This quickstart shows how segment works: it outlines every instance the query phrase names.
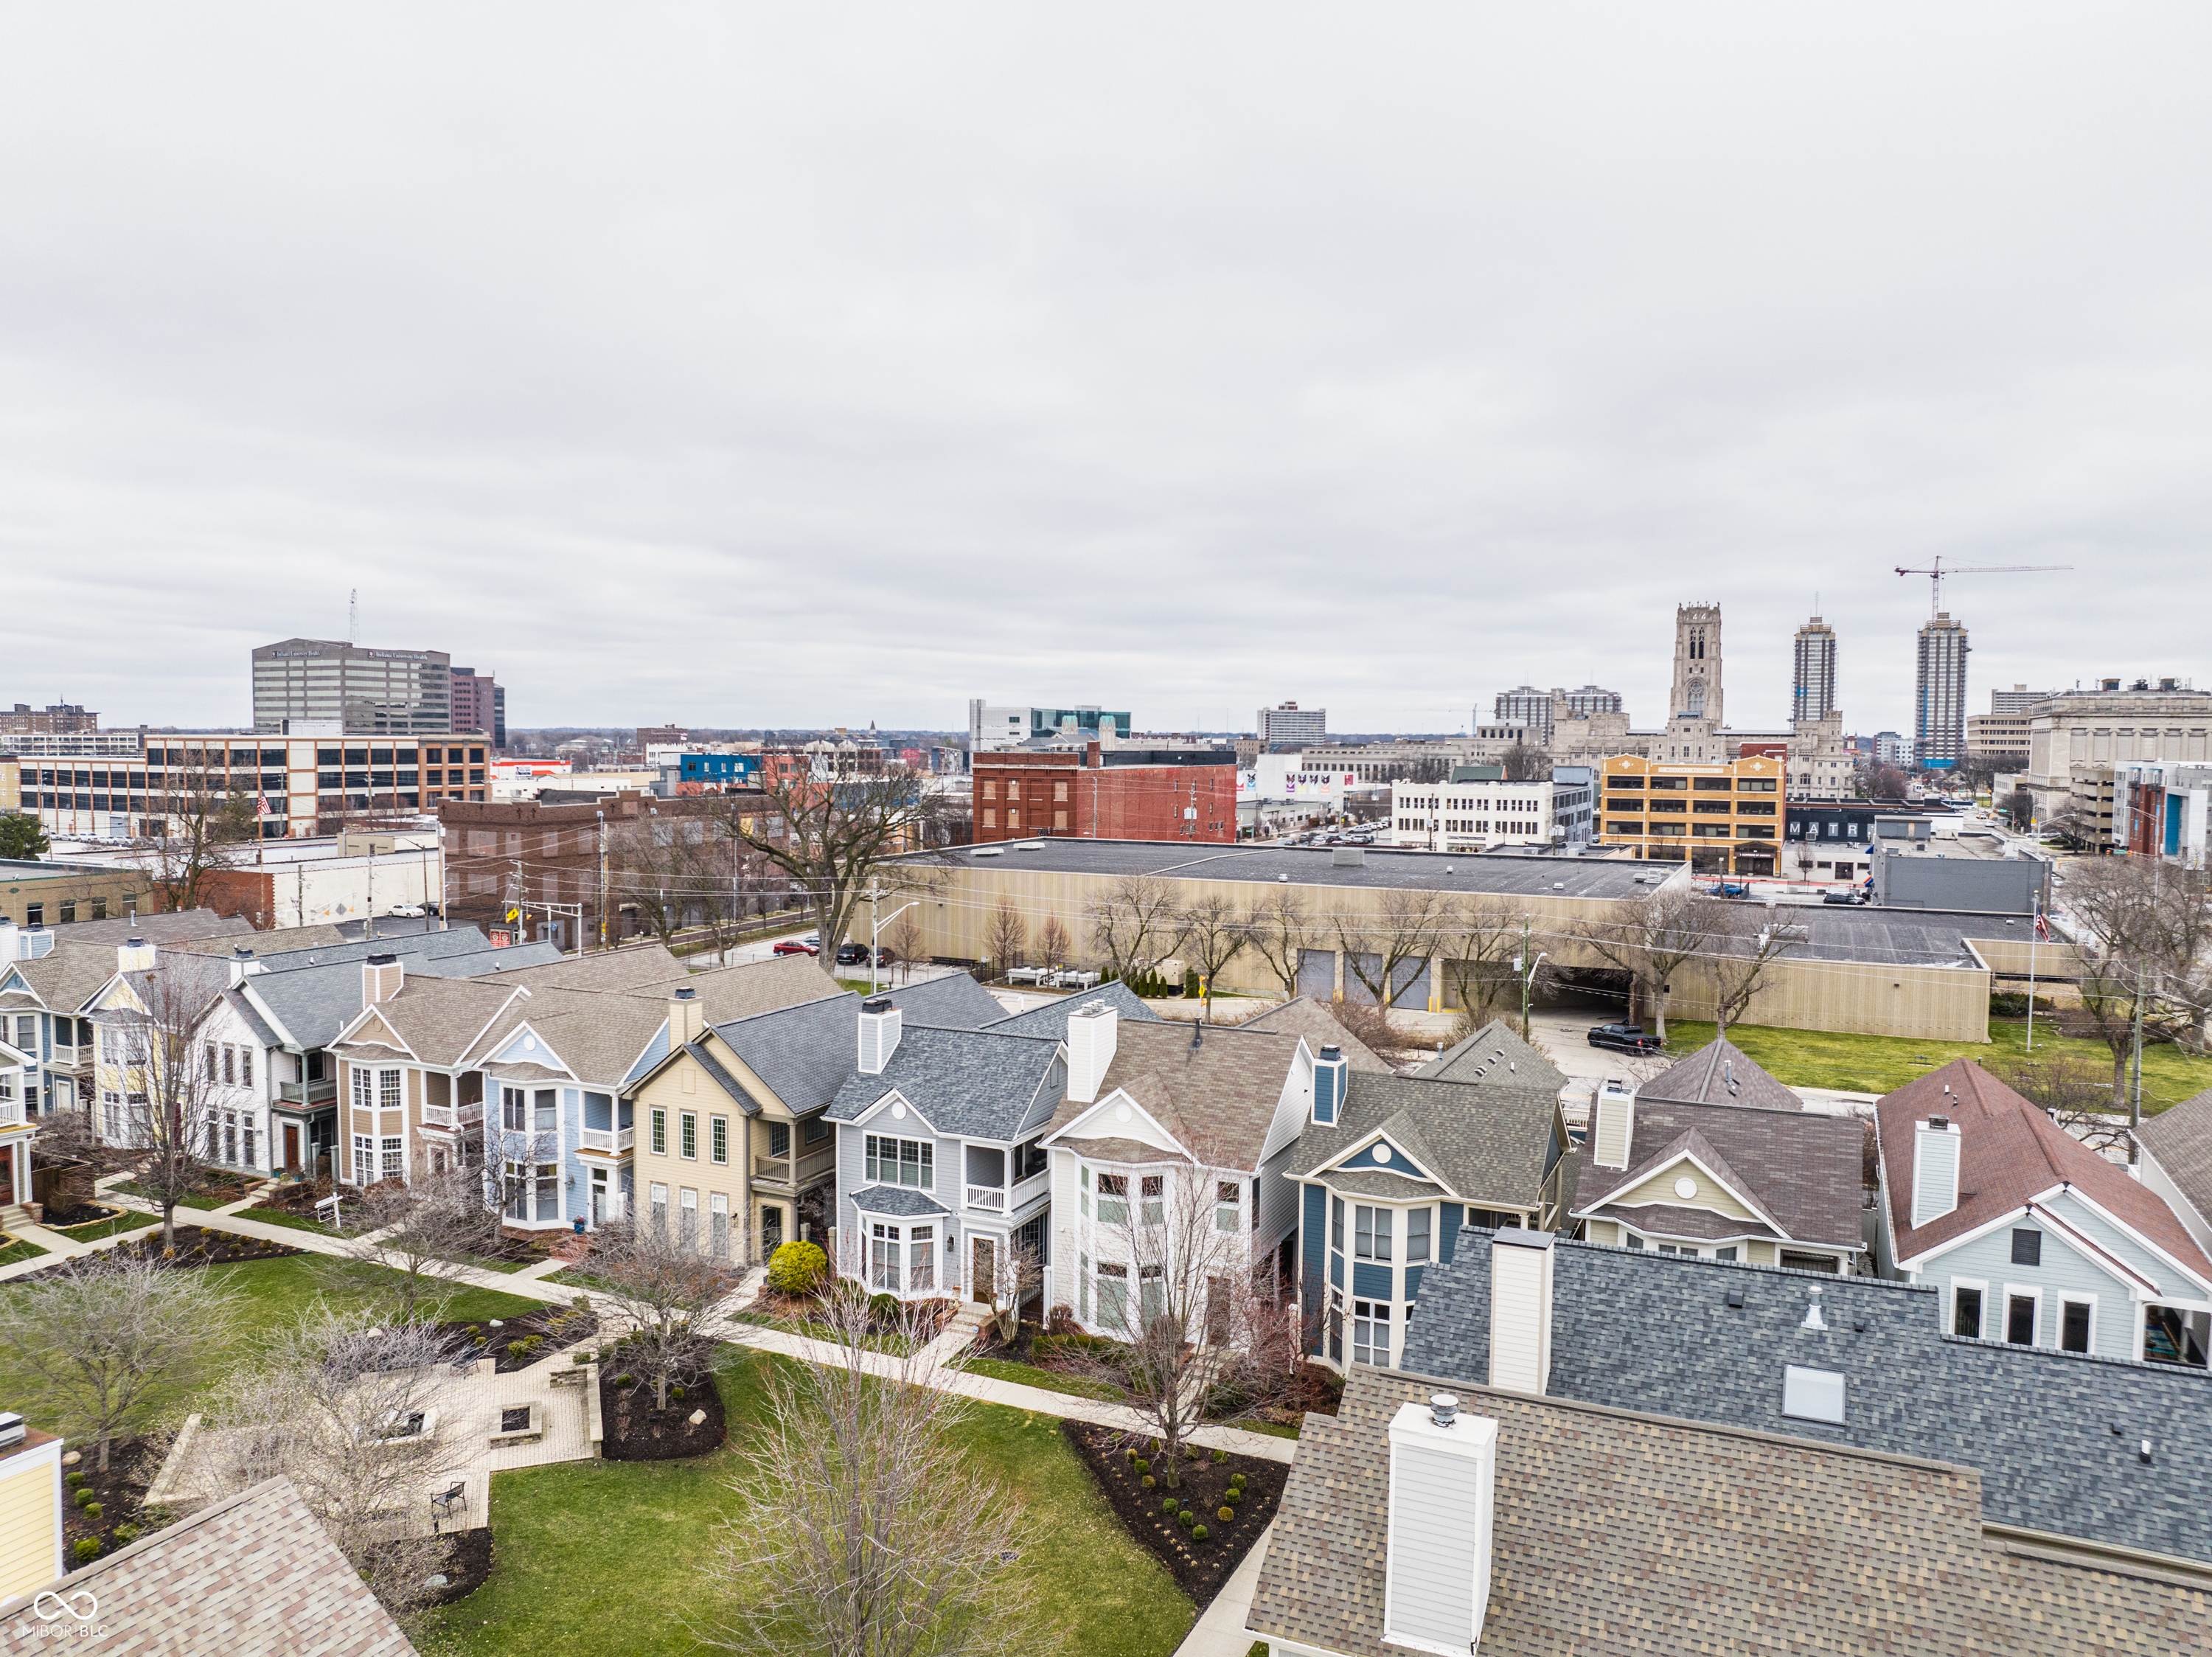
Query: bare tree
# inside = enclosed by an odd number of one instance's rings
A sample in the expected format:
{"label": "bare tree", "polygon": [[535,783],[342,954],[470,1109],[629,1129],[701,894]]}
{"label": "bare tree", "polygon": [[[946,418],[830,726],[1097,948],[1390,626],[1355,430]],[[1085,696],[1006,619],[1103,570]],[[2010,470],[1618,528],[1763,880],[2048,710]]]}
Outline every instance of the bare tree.
{"label": "bare tree", "polygon": [[2077,930],[2096,952],[2079,981],[2080,1009],[2068,1017],[2069,1028],[2103,1039],[2112,1055],[2114,1098],[2124,1098],[2129,1061],[2138,1042],[2175,1041],[2201,1047],[2204,1021],[2212,1007],[2212,909],[2208,909],[2205,872],[2176,868],[2151,856],[2089,860],[2069,867],[2066,878],[2066,903]]}
{"label": "bare tree", "polygon": [[1449,990],[1479,1026],[1486,1014],[1518,994],[1513,963],[1523,949],[1526,935],[1523,918],[1503,900],[1486,896],[1453,901],[1438,927],[1438,947],[1444,953],[1443,967]]}
{"label": "bare tree", "polygon": [[1044,1270],[1037,1252],[1024,1243],[1013,1242],[992,1251],[993,1267],[990,1282],[973,1284],[970,1291],[991,1310],[978,1334],[1009,1344],[1018,1337],[1021,1307],[1036,1296],[1044,1281]]}
{"label": "bare tree", "polygon": [[262,837],[255,804],[242,792],[224,793],[216,782],[198,774],[149,801],[149,824],[158,825],[154,832],[133,843],[132,859],[146,874],[167,911],[176,911],[204,907],[215,874],[240,862],[247,849]]}
{"label": "bare tree", "polygon": [[757,859],[732,839],[729,823],[710,812],[670,812],[616,824],[606,833],[611,880],[614,892],[666,947],[683,931],[705,929],[710,947],[718,954],[735,941],[738,925],[753,901],[747,873],[757,877]]}
{"label": "bare tree", "polygon": [[1211,890],[1183,907],[1179,922],[1185,940],[1181,947],[1201,976],[1207,990],[1201,1015],[1210,1022],[1212,987],[1217,976],[1251,944],[1255,924],[1236,901],[1218,890]]}
{"label": "bare tree", "polygon": [[137,1182],[161,1205],[164,1249],[174,1252],[175,1209],[203,1180],[205,1158],[219,1131],[218,1100],[222,1095],[213,1050],[202,1048],[197,1038],[207,1014],[228,984],[226,965],[207,957],[180,953],[161,958],[152,969],[125,975],[125,1002],[96,1014],[101,1067],[113,1071],[123,1096],[123,1139],[143,1159]]}
{"label": "bare tree", "polygon": [[718,1303],[735,1289],[742,1274],[708,1235],[700,1234],[696,1210],[685,1210],[680,1221],[672,1225],[661,1203],[647,1216],[611,1222],[594,1234],[586,1270],[617,1314],[625,1363],[653,1381],[657,1409],[665,1410],[669,1385],[702,1370],[709,1363],[718,1334],[712,1315]]}
{"label": "bare tree", "polygon": [[2024,832],[2033,825],[2034,815],[2033,797],[2025,790],[2015,789],[2006,795],[2000,807],[2001,815],[2007,825],[2016,832]]}
{"label": "bare tree", "polygon": [[411,1183],[378,1182],[359,1194],[355,1222],[367,1233],[351,1255],[320,1257],[321,1269],[333,1282],[349,1289],[368,1292],[387,1303],[388,1315],[403,1323],[435,1318],[465,1285],[464,1274],[499,1245],[501,1213],[483,1170],[456,1163],[434,1170],[417,1170]]}
{"label": "bare tree", "polygon": [[1504,781],[1510,783],[1548,781],[1552,774],[1552,761],[1547,752],[1541,748],[1524,743],[1516,743],[1501,756]]}
{"label": "bare tree", "polygon": [[1283,1392],[1303,1368],[1304,1350],[1286,1326],[1274,1285],[1258,1277],[1247,1227],[1234,1217],[1247,1213],[1241,1174],[1208,1166],[1186,1164],[1100,1176],[1097,1193],[1099,1301],[1095,1324],[1126,1349],[1110,1355],[1083,1351],[1060,1359],[1061,1365],[1112,1387],[1162,1447],[1154,1468],[1163,1486],[1177,1488],[1182,1447],[1202,1420],[1209,1403],[1231,1393],[1250,1404],[1264,1404]]}
{"label": "bare tree", "polygon": [[925,790],[921,778],[907,772],[833,774],[824,765],[825,755],[781,756],[785,770],[765,783],[762,795],[724,795],[720,815],[738,844],[786,874],[812,912],[823,947],[832,949],[847,936],[872,882],[892,857],[942,841],[935,823],[940,807]]}
{"label": "bare tree", "polygon": [[1175,887],[1165,880],[1149,875],[1125,875],[1115,880],[1090,906],[1086,917],[1095,947],[1111,975],[1127,980],[1154,971],[1181,947],[1184,938],[1180,902]]}
{"label": "bare tree", "polygon": [[2124,1148],[2129,1142],[2127,1108],[2099,1063],[2069,1050],[2065,1045],[2045,1045],[2037,1052],[1987,1066],[1999,1080],[2045,1110],[2058,1125],[2091,1148],[2100,1151]]}
{"label": "bare tree", "polygon": [[768,1374],[766,1416],[742,1443],[740,1471],[730,1486],[742,1505],[722,1528],[707,1576],[720,1603],[690,1630],[704,1643],[726,1649],[814,1657],[990,1657],[1013,1651],[1053,1657],[1066,1639],[1039,1611],[1045,1599],[1033,1557],[1034,1529],[1016,1495],[980,1473],[962,1447],[962,1433],[977,1406],[945,1385],[945,1368],[932,1358],[919,1317],[910,1310],[890,1354],[874,1349],[864,1300],[834,1295],[819,1315],[836,1350],[830,1362],[778,1366]]}
{"label": "bare tree", "polygon": [[1002,898],[988,917],[986,924],[984,943],[996,977],[1003,978],[1007,971],[1020,964],[1028,945],[1027,923],[1012,898]]}
{"label": "bare tree", "polygon": [[1407,982],[1398,970],[1410,961],[1425,962],[1435,955],[1455,917],[1454,905],[1446,895],[1431,890],[1394,888],[1382,892],[1373,916],[1338,914],[1334,924],[1337,939],[1345,953],[1346,969],[1381,1006],[1389,1008]]}
{"label": "bare tree", "polygon": [[1297,998],[1303,957],[1315,935],[1299,894],[1287,886],[1269,887],[1249,918],[1249,947],[1263,959],[1271,976],[1281,985],[1286,1000]]}
{"label": "bare tree", "polygon": [[913,965],[926,959],[927,943],[925,932],[919,915],[914,908],[906,908],[893,921],[884,941],[884,946],[899,965],[905,978],[910,981]]}
{"label": "bare tree", "polygon": [[1667,886],[1644,896],[1614,902],[1603,915],[1578,924],[1575,935],[1601,961],[1630,974],[1640,1004],[1650,1009],[1656,1034],[1664,1042],[1666,1009],[1674,975],[1686,963],[1711,951],[1720,903],[1684,886]]}
{"label": "bare tree", "polygon": [[1772,963],[1808,941],[1806,928],[1787,921],[1770,909],[1763,915],[1743,907],[1718,905],[1705,911],[1711,927],[1709,966],[1715,984],[1715,1016],[1719,1036],[1741,1017],[1768,977]]}
{"label": "bare tree", "polygon": [[458,1349],[433,1326],[418,1323],[388,1324],[368,1310],[334,1314],[319,1308],[268,1338],[254,1362],[234,1375],[205,1416],[199,1463],[213,1496],[230,1495],[279,1475],[287,1477],[332,1542],[391,1614],[404,1623],[427,1608],[437,1593],[426,1583],[446,1563],[451,1544],[442,1537],[417,1534],[410,1518],[428,1515],[430,1494],[468,1471],[487,1424],[456,1415],[467,1394],[446,1382]]}
{"label": "bare tree", "polygon": [[239,1297],[205,1270],[170,1269],[140,1255],[107,1252],[69,1260],[35,1281],[12,1286],[0,1300],[0,1350],[9,1354],[14,1373],[30,1385],[21,1407],[52,1422],[64,1437],[96,1441],[98,1467],[107,1469],[113,1439],[143,1429],[197,1390],[227,1343]]}

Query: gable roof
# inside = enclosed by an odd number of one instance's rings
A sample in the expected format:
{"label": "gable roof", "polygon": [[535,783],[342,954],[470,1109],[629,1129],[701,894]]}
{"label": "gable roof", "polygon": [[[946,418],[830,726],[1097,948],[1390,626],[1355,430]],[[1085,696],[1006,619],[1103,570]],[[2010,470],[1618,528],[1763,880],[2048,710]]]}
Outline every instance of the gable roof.
{"label": "gable roof", "polygon": [[[331,1657],[411,1657],[416,1650],[325,1532],[289,1480],[279,1477],[200,1508],[191,1515],[69,1574],[66,1593],[88,1593],[97,1605],[100,1649],[120,1654],[222,1653],[228,1657],[281,1657],[307,1649]],[[0,1601],[0,1617],[14,1623],[28,1616],[29,1596]]]}
{"label": "gable roof", "polygon": [[2135,1131],[2136,1139],[2150,1154],[2203,1221],[2212,1224],[2212,1088],[2146,1118]]}
{"label": "gable roof", "polygon": [[[1640,1089],[1636,1096],[1627,1170],[1621,1172],[1587,1165],[1581,1170],[1576,1215],[1599,1217],[1601,1210],[1640,1225],[1642,1210],[1611,1207],[1614,1196],[1630,1191],[1695,1142],[1699,1161],[1754,1212],[1768,1218],[1781,1236],[1842,1250],[1863,1247],[1863,1127],[1857,1118],[1737,1105],[1697,1104],[1646,1099]],[[1730,1220],[1722,1236],[1765,1234]],[[1658,1215],[1650,1215],[1648,1224],[1659,1230]],[[1676,1234],[1706,1235],[1702,1230]]]}
{"label": "gable roof", "polygon": [[857,1069],[859,996],[845,992],[787,1008],[711,1026],[715,1036],[742,1061],[787,1110],[805,1115],[833,1101],[845,1081]]}
{"label": "gable roof", "polygon": [[1638,1101],[1648,1098],[1678,1102],[1747,1106],[1768,1109],[1797,1111],[1804,1108],[1799,1097],[1722,1036],[1636,1088]]}
{"label": "gable roof", "polygon": [[9,963],[7,970],[19,978],[48,1012],[70,1014],[76,1012],[114,976],[118,962],[114,947],[72,941],[58,942],[45,956]]}
{"label": "gable roof", "polygon": [[245,937],[231,932],[160,945],[164,950],[228,957],[241,947],[252,949],[258,955],[264,952],[280,953],[300,949],[329,948],[350,941],[337,924],[312,923],[301,926],[253,932]]}
{"label": "gable roof", "polygon": [[245,980],[251,996],[266,1008],[292,1044],[306,1051],[328,1046],[362,1008],[361,963],[373,953],[394,953],[402,966],[403,985],[416,978],[508,978],[507,970],[558,959],[558,950],[548,941],[494,949],[477,927],[462,925],[440,932],[279,953],[258,959],[258,970]]}
{"label": "gable roof", "polygon": [[1340,1047],[1349,1070],[1376,1074],[1394,1074],[1393,1067],[1349,1032],[1326,1007],[1313,998],[1301,996],[1233,1027],[1240,1029],[1304,1036],[1309,1047],[1317,1057],[1324,1044]]}
{"label": "gable roof", "polygon": [[112,959],[113,947],[134,937],[167,949],[208,939],[248,941],[256,935],[249,922],[241,917],[221,915],[204,908],[185,911],[149,913],[107,920],[79,922],[52,929],[58,948],[64,941],[108,947]]}
{"label": "gable roof", "polygon": [[1049,1038],[1010,1035],[994,1031],[945,1030],[902,1026],[899,1043],[880,1075],[864,1075],[852,1065],[828,1112],[833,1120],[854,1121],[894,1088],[941,1135],[1013,1142],[1026,1125],[1037,1125],[1060,1101],[1064,1075],[1058,1069],[1059,1045]]}
{"label": "gable roof", "polygon": [[1123,1030],[1131,1023],[1166,1023],[1120,979],[1100,984],[1096,989],[1069,996],[1018,1014],[1000,1019],[985,1026],[1012,1033],[1048,1035],[1065,1040],[1068,1016],[1079,1008],[1103,1002],[1115,1010]]}
{"label": "gable roof", "polygon": [[1567,1077],[1550,1059],[1525,1041],[1504,1020],[1492,1020],[1413,1072],[1418,1076],[1465,1083],[1509,1082],[1517,1086],[1547,1087],[1555,1095],[1566,1086]]}
{"label": "gable roof", "polygon": [[1005,1008],[991,993],[966,972],[958,972],[877,993],[891,1000],[901,1010],[904,1025],[920,1024],[946,1029],[977,1029],[1005,1021]]}
{"label": "gable roof", "polygon": [[[1558,1396],[1972,1467],[1981,1471],[1983,1514],[1990,1522],[2212,1563],[2212,1374],[2183,1366],[2108,1359],[1946,1335],[1942,1327],[1943,1295],[1934,1287],[1863,1276],[1793,1271],[1561,1240],[1553,1246],[1553,1319],[1549,1392]],[[1490,1232],[1468,1228],[1451,1262],[1428,1268],[1405,1345],[1407,1368],[1486,1377],[1490,1362]],[[1784,1364],[1839,1372],[1846,1377],[1845,1422],[1832,1426],[1782,1416]],[[1813,1288],[1819,1289],[1826,1329],[1802,1326]],[[2153,1463],[2140,1463],[2136,1447],[2144,1436],[2154,1441]]]}
{"label": "gable roof", "polygon": [[1977,1514],[1982,1481],[1970,1470],[1584,1404],[1359,1367],[1350,1375],[1337,1416],[1307,1415],[1246,1623],[1254,1633],[1349,1657],[1397,1657],[1406,1648],[1382,1641],[1389,1521],[1389,1424],[1401,1408],[1446,1387],[1460,1396],[1462,1415],[1498,1422],[1488,1604],[1480,1642],[1483,1657],[1633,1650],[1917,1652],[2037,1657],[2092,1651],[2124,1657],[2198,1648],[2212,1632],[2204,1588],[2021,1552],[1982,1533]]}
{"label": "gable roof", "polygon": [[1302,1039],[1297,1036],[1221,1026],[1201,1026],[1157,1020],[1117,1025],[1115,1053],[1091,1104],[1062,1099],[1050,1124],[1057,1135],[1118,1090],[1124,1092],[1181,1143],[1219,1167],[1256,1170]]}
{"label": "gable roof", "polygon": [[[1908,1262],[2021,1208],[2030,1199],[2065,1183],[2208,1282],[2212,1282],[2212,1262],[2160,1197],[2057,1127],[2045,1112],[1970,1060],[1960,1058],[1884,1096],[1877,1102],[1876,1113],[1895,1258]],[[1959,1203],[1951,1212],[1916,1228],[1910,1224],[1915,1125],[1932,1114],[1946,1114],[1960,1129]]]}
{"label": "gable roof", "polygon": [[1303,1124],[1297,1160],[1303,1170],[1334,1185],[1343,1176],[1318,1173],[1380,1130],[1413,1136],[1425,1149],[1403,1147],[1419,1158],[1429,1176],[1476,1206],[1532,1207],[1539,1203],[1557,1111],[1556,1090],[1492,1082],[1475,1087],[1447,1081],[1353,1072],[1348,1078],[1345,1106],[1334,1124]]}

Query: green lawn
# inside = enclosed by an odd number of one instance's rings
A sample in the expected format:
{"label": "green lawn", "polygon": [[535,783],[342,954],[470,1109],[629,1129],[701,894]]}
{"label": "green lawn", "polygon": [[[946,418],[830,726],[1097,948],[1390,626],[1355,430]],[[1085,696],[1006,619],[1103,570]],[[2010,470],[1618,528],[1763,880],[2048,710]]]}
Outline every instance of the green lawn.
{"label": "green lawn", "polygon": [[159,1215],[125,1211],[104,1220],[74,1228],[56,1229],[59,1234],[78,1242],[90,1242],[161,1223]]}
{"label": "green lawn", "polygon": [[[715,1526],[734,1506],[725,1485],[734,1460],[729,1447],[697,1461],[669,1463],[575,1462],[495,1474],[491,1498],[496,1563],[485,1587],[439,1614],[425,1651],[504,1655],[515,1651],[618,1650],[629,1657],[672,1657],[702,1650],[678,1619],[681,1609],[705,1610],[695,1575],[715,1548]],[[1066,1620],[1074,1630],[1073,1650],[1090,1657],[1169,1657],[1190,1629],[1194,1610],[1163,1569],[1121,1530],[1050,1418],[984,1405],[965,1436],[979,1467],[1007,1482],[1030,1505],[1032,1557],[1044,1571],[1048,1591],[1040,1614]],[[775,1357],[730,1349],[720,1365],[720,1380],[734,1443],[748,1430],[760,1402],[759,1376]]]}
{"label": "green lawn", "polygon": [[[1730,1026],[1729,1040],[1786,1085],[1882,1093],[1960,1057],[1990,1066],[2026,1057],[2026,1023],[1991,1020],[1990,1043],[1933,1041],[1753,1026]],[[2212,1087],[2212,1059],[2196,1058],[2171,1045],[2146,1045],[2143,1061],[2143,1095],[2145,1113],[2153,1113]],[[2062,1038],[2039,1016],[2035,1026],[2035,1057],[2063,1049],[2109,1075],[2110,1051],[2102,1042]],[[1716,1027],[1709,1022],[1668,1020],[1668,1052],[1684,1057],[1713,1039]]]}
{"label": "green lawn", "polygon": [[46,1247],[30,1240],[20,1239],[9,1239],[0,1249],[0,1265],[8,1265],[40,1258],[48,1252]]}
{"label": "green lawn", "polygon": [[[241,1198],[242,1192],[236,1196],[218,1199],[188,1194],[179,1199],[179,1206],[208,1212],[225,1206]],[[158,1203],[161,1200],[159,1195],[135,1181],[129,1181],[112,1188],[115,1191],[131,1195],[142,1200]]]}
{"label": "green lawn", "polygon": [[1103,1382],[1013,1361],[984,1357],[969,1358],[963,1367],[972,1374],[1091,1399],[1109,1400],[1121,1396],[1115,1388]]}
{"label": "green lawn", "polygon": [[336,1230],[311,1214],[281,1209],[256,1207],[242,1210],[236,1217],[267,1224],[314,1232],[331,1236],[346,1236],[351,1228],[342,1227]]}

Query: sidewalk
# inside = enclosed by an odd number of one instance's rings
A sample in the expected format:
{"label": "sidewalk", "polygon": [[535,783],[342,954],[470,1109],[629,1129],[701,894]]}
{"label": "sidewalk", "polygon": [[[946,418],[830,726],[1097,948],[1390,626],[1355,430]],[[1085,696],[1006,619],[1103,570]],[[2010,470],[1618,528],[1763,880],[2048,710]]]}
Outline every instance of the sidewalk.
{"label": "sidewalk", "polygon": [[1175,1657],[1245,1657],[1255,1638],[1245,1626],[1272,1537],[1272,1520],[1175,1653]]}

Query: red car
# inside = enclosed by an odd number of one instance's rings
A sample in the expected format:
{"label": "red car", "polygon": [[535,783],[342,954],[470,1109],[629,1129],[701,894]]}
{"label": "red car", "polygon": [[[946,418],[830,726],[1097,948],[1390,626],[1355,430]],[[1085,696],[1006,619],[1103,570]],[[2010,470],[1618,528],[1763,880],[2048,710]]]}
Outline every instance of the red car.
{"label": "red car", "polygon": [[811,956],[818,954],[819,944],[813,940],[787,938],[777,941],[773,947],[772,953],[778,956],[801,954]]}

